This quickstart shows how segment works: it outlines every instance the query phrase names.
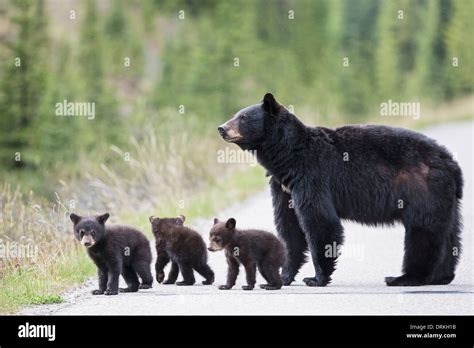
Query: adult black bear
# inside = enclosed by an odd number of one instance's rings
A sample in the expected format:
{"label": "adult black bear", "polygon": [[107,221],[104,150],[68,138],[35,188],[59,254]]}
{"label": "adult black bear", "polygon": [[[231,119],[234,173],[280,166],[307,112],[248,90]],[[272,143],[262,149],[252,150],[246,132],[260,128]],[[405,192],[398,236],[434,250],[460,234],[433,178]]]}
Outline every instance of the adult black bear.
{"label": "adult black bear", "polygon": [[448,284],[453,280],[460,251],[460,223],[459,202],[462,196],[463,179],[460,168],[446,149],[424,135],[405,129],[382,126],[346,126],[334,129],[306,126],[294,115],[276,101],[272,94],[266,93],[262,103],[242,109],[234,117],[217,129],[225,141],[235,143],[243,149],[256,151],[258,161],[272,177],[270,181],[273,201],[275,223],[279,234],[286,243],[289,258],[283,269],[282,279],[285,285],[290,284],[305,261],[305,253],[309,247],[316,275],[303,281],[310,286],[325,286],[330,282],[337,257],[325,257],[325,246],[343,243],[343,230],[340,219],[347,219],[370,225],[387,224],[399,221],[405,225],[405,254],[403,262],[403,276],[385,278],[387,285],[396,286],[409,286],[435,284]]}

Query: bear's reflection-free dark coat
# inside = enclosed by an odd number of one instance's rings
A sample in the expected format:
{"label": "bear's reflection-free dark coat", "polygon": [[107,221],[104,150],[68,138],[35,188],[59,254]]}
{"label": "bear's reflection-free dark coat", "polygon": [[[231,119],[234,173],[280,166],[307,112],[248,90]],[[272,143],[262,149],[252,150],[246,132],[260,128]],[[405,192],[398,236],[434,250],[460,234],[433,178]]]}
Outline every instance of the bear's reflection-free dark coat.
{"label": "bear's reflection-free dark coat", "polygon": [[[185,217],[181,216],[180,218],[160,218],[150,217],[151,227],[156,240],[157,259],[155,266],[157,282],[165,284],[192,285],[195,283],[194,270],[204,277],[203,285],[209,285],[213,283],[215,277],[214,273],[208,264],[206,244],[199,233],[183,225]],[[171,261],[171,268],[168,274],[168,278],[165,281],[164,267]],[[176,282],[180,271],[184,280]]]}
{"label": "bear's reflection-free dark coat", "polygon": [[[305,260],[305,252],[309,247],[315,269],[315,276],[303,280],[310,286],[323,286],[330,282],[337,258],[325,256],[326,246],[343,243],[343,230],[340,219],[347,219],[371,225],[392,223],[400,220],[406,228],[403,276],[386,278],[387,285],[409,285],[446,284],[452,281],[460,250],[460,228],[459,201],[462,196],[463,181],[460,168],[446,149],[422,134],[404,129],[385,126],[348,126],[332,129],[321,127],[307,127],[291,113],[277,102],[271,94],[266,94],[262,103],[241,110],[219,130],[224,139],[235,143],[245,150],[256,150],[258,160],[269,172],[277,230],[286,243],[288,251],[288,261],[284,267],[282,276],[285,284],[290,284]],[[228,128],[233,128],[233,133],[239,136],[235,139],[226,139]]]}
{"label": "bear's reflection-free dark coat", "polygon": [[[106,214],[96,217],[82,217],[72,213],[70,217],[73,222],[75,235],[78,240],[81,240],[79,233],[82,230],[89,234],[91,230],[95,231],[95,244],[87,249],[87,252],[98,268],[99,289],[92,291],[94,295],[104,294],[109,295],[116,295],[119,291],[119,276],[122,275],[128,287],[120,290],[124,292],[135,292],[139,289],[147,289],[152,287],[153,280],[150,267],[152,257],[150,243],[144,234],[137,230],[131,227],[122,225],[104,225],[110,215]],[[142,281],[141,285],[138,276]]]}

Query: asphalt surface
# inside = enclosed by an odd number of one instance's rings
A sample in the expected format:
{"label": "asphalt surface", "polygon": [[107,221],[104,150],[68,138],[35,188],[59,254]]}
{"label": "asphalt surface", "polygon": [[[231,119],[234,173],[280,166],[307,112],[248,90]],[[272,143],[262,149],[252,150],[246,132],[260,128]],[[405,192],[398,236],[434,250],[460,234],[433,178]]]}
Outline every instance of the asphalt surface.
{"label": "asphalt surface", "polygon": [[[226,276],[226,263],[223,252],[209,254],[210,264],[216,275],[216,282],[211,286],[200,285],[202,278],[196,274],[197,284],[190,287],[181,287],[174,285],[162,285],[155,282],[152,289],[130,294],[120,294],[116,296],[93,296],[89,292],[97,287],[97,279],[91,279],[80,288],[64,294],[66,302],[61,304],[38,306],[22,310],[19,314],[54,315],[264,315],[329,315],[380,314],[384,315],[403,314],[437,315],[458,314],[474,314],[474,247],[472,234],[473,218],[473,138],[474,120],[428,128],[423,133],[436,139],[455,154],[462,168],[465,181],[463,204],[463,252],[457,270],[455,279],[450,285],[414,287],[386,287],[383,277],[400,275],[403,252],[403,241],[404,231],[402,226],[373,228],[351,223],[345,223],[345,245],[331,284],[321,288],[307,287],[302,281],[303,277],[315,275],[311,263],[307,263],[301,270],[294,283],[278,291],[268,291],[257,288],[252,291],[240,290],[245,283],[245,274],[242,267],[236,286],[232,290],[224,291],[217,289],[217,285],[224,284]],[[266,190],[220,213],[219,218],[235,217],[239,227],[252,227],[274,231],[270,191]],[[202,220],[192,224],[207,240],[207,234],[212,224],[212,220]],[[262,284],[263,280],[259,275],[256,282]]]}

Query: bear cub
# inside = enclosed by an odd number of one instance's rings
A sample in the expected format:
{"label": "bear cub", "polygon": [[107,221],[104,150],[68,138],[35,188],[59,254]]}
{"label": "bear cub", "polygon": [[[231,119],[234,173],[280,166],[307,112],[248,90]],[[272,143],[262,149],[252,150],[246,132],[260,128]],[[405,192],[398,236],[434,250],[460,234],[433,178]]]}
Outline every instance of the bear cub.
{"label": "bear cub", "polygon": [[[206,245],[203,239],[199,233],[183,225],[186,218],[182,215],[176,218],[162,218],[151,216],[149,218],[156,241],[157,258],[156,265],[156,278],[159,283],[168,284],[174,284],[182,286],[195,284],[194,270],[204,277],[203,285],[211,285],[214,281],[214,273],[207,263],[207,254]],[[168,277],[164,282],[164,267],[171,261],[172,264]],[[183,281],[177,282],[176,281],[181,270]]]}
{"label": "bear cub", "polygon": [[272,290],[279,290],[282,286],[282,281],[279,270],[286,261],[286,249],[283,243],[274,235],[268,232],[257,230],[240,230],[236,229],[236,220],[233,218],[228,219],[227,222],[222,222],[215,218],[213,226],[210,231],[210,245],[208,250],[213,251],[218,251],[224,249],[228,265],[227,283],[218,287],[222,290],[231,289],[235,284],[239,271],[240,262],[244,265],[246,273],[247,285],[242,287],[243,290],[252,290],[256,282],[256,267],[268,283],[260,285],[261,289]]}
{"label": "bear cub", "polygon": [[[109,217],[108,213],[102,215],[90,217],[83,217],[73,213],[69,216],[74,225],[74,232],[75,236],[87,249],[89,255],[98,268],[99,289],[92,292],[93,295],[116,295],[120,292],[135,292],[139,289],[148,289],[152,287],[153,278],[151,272],[150,266],[152,259],[150,243],[143,233],[131,227],[120,225],[104,225]],[[126,282],[128,287],[119,289],[119,277],[121,273]],[[138,276],[141,278],[142,283],[140,284]]]}

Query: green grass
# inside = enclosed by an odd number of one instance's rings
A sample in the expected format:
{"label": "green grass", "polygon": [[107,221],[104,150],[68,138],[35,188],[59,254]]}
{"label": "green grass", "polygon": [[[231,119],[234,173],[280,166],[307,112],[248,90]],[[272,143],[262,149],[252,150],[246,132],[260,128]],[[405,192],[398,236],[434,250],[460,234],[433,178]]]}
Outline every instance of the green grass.
{"label": "green grass", "polygon": [[35,265],[29,268],[19,270],[5,274],[0,281],[0,313],[14,313],[22,307],[30,305],[60,303],[64,301],[61,295],[62,292],[74,286],[81,284],[95,272],[95,267],[83,250],[72,250],[68,253],[64,253],[62,257],[52,262]]}

